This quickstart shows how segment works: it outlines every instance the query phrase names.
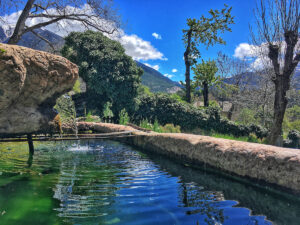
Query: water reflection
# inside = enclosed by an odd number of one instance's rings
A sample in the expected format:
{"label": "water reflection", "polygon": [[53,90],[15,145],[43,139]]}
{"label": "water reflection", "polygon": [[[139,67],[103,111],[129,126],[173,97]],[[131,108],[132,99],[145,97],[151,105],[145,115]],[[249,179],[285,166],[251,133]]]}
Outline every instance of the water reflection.
{"label": "water reflection", "polygon": [[[251,209],[251,213],[254,215],[264,215],[276,224],[297,225],[299,224],[300,212],[300,201],[299,197],[283,193],[279,193],[269,188],[266,189],[257,187],[241,182],[233,181],[228,178],[224,178],[221,174],[209,172],[204,169],[194,169],[174,162],[165,157],[149,154],[148,157],[164,171],[168,171],[173,176],[180,177],[181,182],[181,193],[180,195],[185,205],[191,205],[195,206],[199,205],[199,199],[205,199],[205,192],[209,196],[213,196],[217,201],[227,199],[234,199],[237,201],[226,201],[227,203],[231,202],[231,205],[237,207],[245,207]],[[259,223],[253,218],[254,220],[253,224]],[[220,216],[220,223],[222,220],[223,216]],[[207,207],[202,208],[207,210]]]}
{"label": "water reflection", "polygon": [[24,146],[13,147],[9,150],[0,146],[0,224],[12,225],[23,224],[118,224],[126,225],[145,224],[153,225],[166,224],[235,224],[239,225],[250,224],[271,224],[263,215],[277,224],[297,224],[299,216],[299,201],[291,196],[272,193],[225,178],[217,174],[209,173],[204,170],[197,170],[178,164],[163,157],[145,154],[125,145],[110,141],[92,141],[88,142],[72,142],[54,145],[37,145],[34,157],[28,155],[28,150]]}

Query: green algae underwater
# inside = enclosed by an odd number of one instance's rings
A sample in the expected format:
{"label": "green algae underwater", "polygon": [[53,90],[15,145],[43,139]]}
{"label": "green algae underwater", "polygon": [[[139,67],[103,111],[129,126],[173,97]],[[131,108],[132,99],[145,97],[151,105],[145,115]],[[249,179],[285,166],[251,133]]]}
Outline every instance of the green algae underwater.
{"label": "green algae underwater", "polygon": [[275,192],[271,192],[226,178],[221,175],[187,167],[164,157],[141,152],[134,148],[114,141],[95,141],[65,142],[35,142],[35,156],[29,156],[27,143],[0,143],[0,225],[21,225],[95,224],[188,224],[235,224],[239,225],[248,224],[298,224],[300,216],[300,200],[292,196]]}

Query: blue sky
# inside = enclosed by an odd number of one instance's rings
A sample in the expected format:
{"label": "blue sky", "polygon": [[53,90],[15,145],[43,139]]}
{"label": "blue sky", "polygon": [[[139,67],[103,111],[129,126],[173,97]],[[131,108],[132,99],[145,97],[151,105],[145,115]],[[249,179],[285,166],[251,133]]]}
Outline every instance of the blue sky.
{"label": "blue sky", "polygon": [[[205,16],[210,9],[221,9],[224,3],[233,7],[232,13],[235,18],[235,23],[232,27],[232,32],[223,34],[224,40],[228,43],[225,45],[217,45],[206,50],[206,46],[199,46],[203,59],[212,59],[217,57],[217,52],[220,51],[229,55],[233,55],[235,50],[239,44],[249,42],[249,23],[252,23],[254,19],[252,13],[255,6],[255,0],[231,0],[227,1],[221,0],[211,0],[209,1],[199,0],[115,0],[116,4],[122,17],[122,19],[125,24],[123,28],[128,35],[135,34],[144,40],[148,41],[169,60],[155,60],[139,61],[145,62],[151,65],[158,65],[160,73],[165,74],[173,75],[172,79],[177,81],[184,80],[184,73],[185,71],[183,58],[184,46],[182,39],[182,29],[186,28],[186,22],[187,18],[199,18],[203,13]],[[156,39],[152,35],[154,32],[161,35],[161,39]],[[173,69],[177,69],[177,72],[172,72]]]}
{"label": "blue sky", "polygon": [[[235,24],[232,25],[232,32],[227,32],[221,35],[227,43],[226,45],[216,45],[206,50],[205,46],[199,46],[200,51],[203,59],[215,59],[219,51],[231,56],[234,55],[240,58],[249,57],[258,57],[253,54],[253,46],[249,46],[249,24],[254,23],[253,10],[255,8],[256,0],[180,0],[114,0],[116,6],[121,17],[123,24],[118,36],[110,37],[120,42],[124,46],[126,53],[134,58],[134,59],[153,67],[166,76],[176,81],[184,80],[184,74],[185,70],[184,65],[183,54],[185,50],[182,38],[182,29],[187,28],[186,21],[189,18],[200,18],[203,14],[208,16],[209,9],[222,9],[225,3],[233,8],[232,14],[235,18]],[[63,37],[72,31],[84,31],[85,27],[73,21],[69,21],[60,23],[59,30],[57,25],[53,24],[45,28]],[[10,11],[5,15],[1,15],[8,25],[14,26],[21,12],[21,11],[14,12]],[[27,27],[43,21],[35,20],[26,20]],[[254,65],[260,65],[260,58],[254,59]],[[86,5],[83,5],[80,10],[87,10]]]}

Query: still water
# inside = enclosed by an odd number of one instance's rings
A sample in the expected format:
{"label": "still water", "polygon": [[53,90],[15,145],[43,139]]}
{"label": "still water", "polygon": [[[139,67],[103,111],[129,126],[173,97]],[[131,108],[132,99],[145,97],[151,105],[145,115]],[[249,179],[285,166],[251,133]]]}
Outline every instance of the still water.
{"label": "still water", "polygon": [[147,155],[129,146],[111,141],[84,141],[77,143],[36,143],[36,152],[33,158],[28,157],[27,144],[0,144],[0,225],[34,225],[85,224],[160,225],[168,225],[227,224],[231,225],[272,224],[300,225],[300,200],[294,196],[253,186],[243,182],[234,181],[219,174],[201,169],[194,169],[169,160],[161,156]]}

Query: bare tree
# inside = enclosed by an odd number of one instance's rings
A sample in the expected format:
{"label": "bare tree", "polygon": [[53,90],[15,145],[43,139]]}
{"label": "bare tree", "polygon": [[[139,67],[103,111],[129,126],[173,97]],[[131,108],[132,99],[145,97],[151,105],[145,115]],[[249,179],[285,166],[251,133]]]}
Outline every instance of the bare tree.
{"label": "bare tree", "polygon": [[271,79],[274,83],[275,87],[274,114],[274,122],[269,135],[268,140],[270,144],[279,145],[281,144],[280,139],[282,131],[282,124],[288,101],[287,96],[287,92],[290,88],[290,84],[291,78],[300,60],[299,44],[297,44],[299,39],[300,5],[300,0],[259,0],[258,4],[255,10],[256,22],[256,28],[255,32],[251,27],[253,41],[257,45],[266,46],[267,50],[267,58],[269,59],[271,67],[273,71]]}
{"label": "bare tree", "polygon": [[[82,26],[87,29],[93,29],[105,33],[112,34],[118,27],[120,25],[118,16],[112,6],[112,0],[86,0],[88,1],[80,0],[28,0],[24,6],[24,1],[18,0],[7,0],[4,2],[0,0],[0,11],[4,14],[11,10],[17,11],[22,10],[14,29],[12,36],[8,39],[8,44],[16,44],[25,33],[31,32],[38,37],[50,44],[51,44],[48,40],[40,36],[35,30],[41,28],[46,27],[52,24],[61,25],[60,23],[64,21],[76,21]],[[36,23],[30,23],[33,25],[28,25],[30,20],[36,20]],[[3,16],[0,20],[4,21]]]}
{"label": "bare tree", "polygon": [[218,56],[218,57],[216,61],[218,69],[218,74],[221,78],[222,80],[226,79],[231,78],[232,80],[231,84],[226,85],[226,87],[230,93],[230,98],[231,105],[227,115],[228,119],[231,120],[233,115],[233,113],[236,109],[238,105],[241,105],[242,101],[240,101],[240,94],[246,89],[249,82],[251,82],[251,76],[249,76],[249,64],[247,60],[243,60],[230,57],[220,52],[219,51]]}

